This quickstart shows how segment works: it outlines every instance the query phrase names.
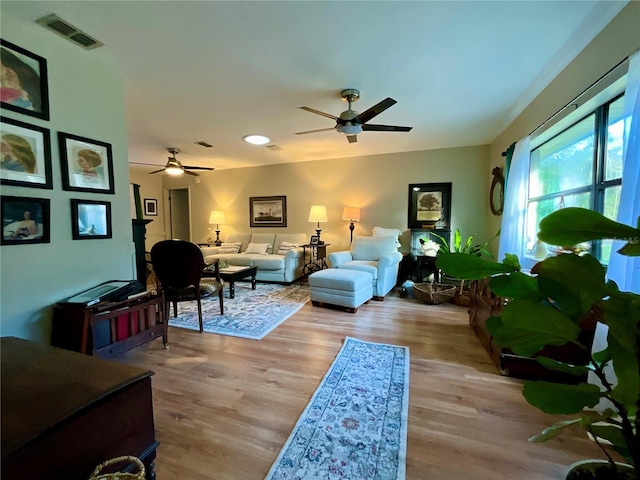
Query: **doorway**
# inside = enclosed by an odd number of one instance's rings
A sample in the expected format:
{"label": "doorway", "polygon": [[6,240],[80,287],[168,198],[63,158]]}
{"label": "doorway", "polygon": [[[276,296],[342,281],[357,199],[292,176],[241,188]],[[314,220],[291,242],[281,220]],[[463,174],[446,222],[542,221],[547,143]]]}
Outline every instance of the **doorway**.
{"label": "doorway", "polygon": [[168,235],[170,239],[177,239],[191,241],[190,203],[190,195],[189,188],[182,188],[178,189],[165,189],[165,224],[169,226]]}

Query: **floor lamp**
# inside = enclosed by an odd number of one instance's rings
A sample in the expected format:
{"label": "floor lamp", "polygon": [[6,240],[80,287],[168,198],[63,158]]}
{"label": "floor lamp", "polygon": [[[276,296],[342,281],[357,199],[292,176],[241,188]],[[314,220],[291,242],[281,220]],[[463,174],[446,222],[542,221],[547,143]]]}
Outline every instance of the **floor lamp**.
{"label": "floor lamp", "polygon": [[348,207],[344,207],[342,219],[350,222],[349,228],[351,236],[350,239],[351,244],[353,240],[353,232],[355,228],[355,222],[360,221],[360,208],[356,207],[352,207],[346,206]]}

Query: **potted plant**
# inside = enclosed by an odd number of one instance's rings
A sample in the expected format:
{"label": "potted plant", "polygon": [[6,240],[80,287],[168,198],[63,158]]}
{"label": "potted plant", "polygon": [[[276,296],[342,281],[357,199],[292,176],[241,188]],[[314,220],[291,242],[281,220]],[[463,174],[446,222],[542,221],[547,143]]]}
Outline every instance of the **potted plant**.
{"label": "potted plant", "polygon": [[[435,233],[431,234],[440,240],[440,256],[453,253],[477,256],[478,257],[485,256],[494,259],[495,257],[488,249],[489,244],[499,236],[500,230],[488,241],[482,244],[473,244],[476,234],[470,236],[463,242],[459,229],[455,229],[453,240],[451,244],[443,237]],[[465,285],[465,279],[455,275],[443,268],[441,263],[438,259],[435,264],[442,272],[440,281],[444,284],[454,285],[458,288],[454,297],[451,302],[457,305],[468,307],[470,302],[468,285]]]}
{"label": "potted plant", "polygon": [[[587,346],[590,359],[587,366],[575,366],[539,356],[535,359],[547,368],[582,376],[588,371],[599,380],[602,387],[589,382],[570,385],[540,381],[525,381],[523,391],[524,398],[532,405],[549,414],[578,414],[577,417],[559,422],[528,440],[538,442],[553,438],[565,428],[578,425],[588,431],[602,449],[607,459],[605,466],[592,462],[581,462],[572,469],[566,479],[640,479],[640,370],[640,294],[619,290],[615,282],[605,280],[605,267],[592,256],[563,253],[537,263],[529,275],[521,272],[518,258],[508,253],[502,263],[491,262],[476,256],[453,253],[441,258],[442,268],[454,275],[470,280],[490,277],[490,286],[493,292],[508,300],[500,316],[487,320],[487,327],[499,345],[510,348],[520,355],[531,356],[547,345],[563,345],[570,341],[580,345],[578,323],[585,315],[594,314],[608,327],[607,346],[603,351],[592,353]],[[612,221],[594,211],[578,208],[566,208],[553,213],[541,221],[538,238],[552,245],[574,245],[582,242],[607,238],[626,239],[628,243],[617,253],[630,256],[640,256],[640,217],[636,228]],[[607,443],[629,463],[625,466],[614,461],[603,443]]]}

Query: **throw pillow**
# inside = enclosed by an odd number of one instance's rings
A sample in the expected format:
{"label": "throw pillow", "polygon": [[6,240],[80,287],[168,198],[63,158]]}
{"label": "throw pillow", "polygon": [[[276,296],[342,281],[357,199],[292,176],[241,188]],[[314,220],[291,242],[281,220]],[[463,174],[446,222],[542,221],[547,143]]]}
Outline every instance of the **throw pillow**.
{"label": "throw pillow", "polygon": [[276,253],[280,255],[285,255],[287,252],[300,246],[300,245],[296,243],[292,243],[283,241],[284,242],[281,242],[278,252]]}
{"label": "throw pillow", "polygon": [[247,248],[244,253],[249,254],[260,254],[267,255],[267,249],[271,246],[267,243],[249,243],[248,247]]}
{"label": "throw pillow", "polygon": [[392,229],[380,227],[375,226],[373,229],[372,233],[374,237],[380,237],[391,236],[395,237],[395,241],[396,247],[400,247],[401,245],[398,239],[403,233],[398,229]]}
{"label": "throw pillow", "polygon": [[241,246],[241,242],[235,242],[231,243],[222,243],[218,250],[219,255],[220,254],[234,254],[239,252]]}

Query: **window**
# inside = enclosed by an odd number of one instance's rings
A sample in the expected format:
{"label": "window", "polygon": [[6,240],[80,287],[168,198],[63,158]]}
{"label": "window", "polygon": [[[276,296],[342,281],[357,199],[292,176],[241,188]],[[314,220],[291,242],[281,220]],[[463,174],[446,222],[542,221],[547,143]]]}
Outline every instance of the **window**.
{"label": "window", "polygon": [[[527,254],[533,255],[535,247],[539,222],[547,215],[558,209],[572,206],[587,208],[597,211],[612,219],[616,218],[619,201],[621,185],[624,132],[630,128],[630,120],[624,118],[624,96],[619,96],[594,110],[563,131],[546,141],[531,152],[529,182],[529,189],[525,233]],[[608,261],[611,245],[610,241],[594,242],[584,246],[605,265]]]}

